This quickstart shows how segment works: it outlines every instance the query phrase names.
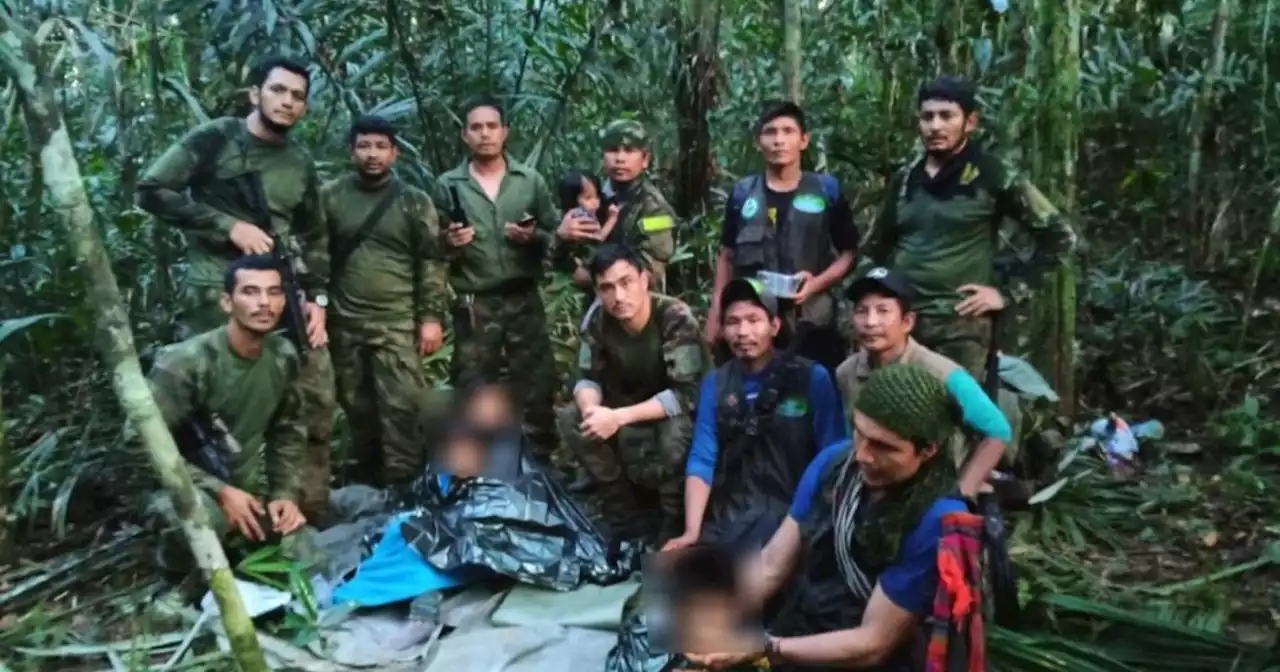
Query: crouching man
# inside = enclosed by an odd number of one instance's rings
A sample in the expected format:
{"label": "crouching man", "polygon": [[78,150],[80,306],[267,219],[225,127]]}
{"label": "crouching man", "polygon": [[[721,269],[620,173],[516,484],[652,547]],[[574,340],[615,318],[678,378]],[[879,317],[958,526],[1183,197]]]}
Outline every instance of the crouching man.
{"label": "crouching man", "polygon": [[[687,656],[693,664],[710,669],[729,669],[767,655],[774,670],[876,669],[881,670],[947,669],[948,654],[967,660],[967,669],[985,669],[981,659],[980,590],[976,539],[982,523],[954,493],[956,473],[954,462],[940,452],[955,429],[948,390],[930,371],[907,363],[880,368],[867,379],[855,404],[853,441],[825,448],[806,470],[789,513],[749,573],[752,598],[761,603],[785,585],[794,586],[767,637],[754,650]],[[913,655],[926,618],[931,618],[928,664]]]}
{"label": "crouching man", "polygon": [[777,301],[754,279],[731,280],[720,297],[722,333],[734,358],[706,376],[701,384],[694,437],[687,464],[685,484],[685,525],[683,535],[667,544],[666,551],[703,541],[758,550],[782,522],[803,471],[823,447],[848,439],[849,431],[832,381],[825,367],[788,351],[776,351],[774,342],[782,326]]}
{"label": "crouching man", "polygon": [[574,389],[574,403],[561,408],[557,414],[561,436],[597,485],[604,522],[614,537],[644,537],[661,543],[679,533],[682,522],[682,471],[691,436],[698,381],[710,361],[701,340],[699,326],[690,308],[680,300],[650,291],[650,274],[640,252],[628,246],[610,243],[601,247],[587,265],[603,310],[591,312],[580,335],[579,376]]}
{"label": "crouching man", "polygon": [[[149,386],[166,423],[174,433],[200,497],[199,503],[210,514],[215,530],[230,549],[242,551],[266,543],[280,543],[285,554],[301,562],[316,560],[299,506],[300,478],[306,452],[306,424],[300,408],[298,387],[299,353],[285,337],[275,332],[284,309],[285,296],[278,267],[270,255],[251,255],[232,261],[225,273],[221,307],[229,318],[225,325],[169,346],[159,353],[150,372]],[[190,568],[190,555],[180,534],[166,534],[159,562],[171,570]],[[170,493],[162,491],[153,499],[152,510],[174,528],[180,523]]]}

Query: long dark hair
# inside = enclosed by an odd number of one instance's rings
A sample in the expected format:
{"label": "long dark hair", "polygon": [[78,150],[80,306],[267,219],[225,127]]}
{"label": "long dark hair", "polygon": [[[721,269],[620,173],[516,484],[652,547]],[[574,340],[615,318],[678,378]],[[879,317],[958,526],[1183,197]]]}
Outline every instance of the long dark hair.
{"label": "long dark hair", "polygon": [[582,192],[583,183],[588,182],[594,186],[598,195],[603,198],[601,183],[595,175],[585,170],[575,169],[562,174],[557,185],[557,194],[560,208],[564,211],[568,211],[578,207],[578,199]]}

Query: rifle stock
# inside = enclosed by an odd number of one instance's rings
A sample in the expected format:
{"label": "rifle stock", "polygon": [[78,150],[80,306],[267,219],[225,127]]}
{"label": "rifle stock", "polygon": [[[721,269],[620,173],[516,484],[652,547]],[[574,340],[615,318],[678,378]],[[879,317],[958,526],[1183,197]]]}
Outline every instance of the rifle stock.
{"label": "rifle stock", "polygon": [[231,454],[239,451],[237,446],[225,424],[218,416],[199,410],[172,431],[180,453],[186,460],[224,482],[228,482],[232,479],[231,466]]}
{"label": "rifle stock", "polygon": [[279,325],[288,339],[300,350],[310,349],[306,331],[307,322],[303,308],[305,304],[305,295],[297,279],[296,265],[283,237],[273,230],[269,208],[259,172],[249,172],[236,180],[255,221],[251,222],[270,235],[272,242],[272,255],[278,266],[286,299],[285,312]]}

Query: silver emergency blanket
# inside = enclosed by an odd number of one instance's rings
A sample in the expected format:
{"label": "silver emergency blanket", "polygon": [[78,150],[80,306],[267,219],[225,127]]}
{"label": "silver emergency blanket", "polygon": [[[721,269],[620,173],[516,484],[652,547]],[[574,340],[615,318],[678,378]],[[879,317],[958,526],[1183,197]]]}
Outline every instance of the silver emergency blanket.
{"label": "silver emergency blanket", "polygon": [[430,467],[414,489],[415,513],[402,524],[403,539],[429,564],[442,571],[481,567],[521,583],[559,591],[569,591],[585,583],[610,585],[627,579],[638,567],[639,549],[622,543],[612,550],[595,527],[554,479],[541,472],[523,455],[514,464],[497,459],[486,475],[470,479],[453,479],[443,491],[436,485],[438,476]]}

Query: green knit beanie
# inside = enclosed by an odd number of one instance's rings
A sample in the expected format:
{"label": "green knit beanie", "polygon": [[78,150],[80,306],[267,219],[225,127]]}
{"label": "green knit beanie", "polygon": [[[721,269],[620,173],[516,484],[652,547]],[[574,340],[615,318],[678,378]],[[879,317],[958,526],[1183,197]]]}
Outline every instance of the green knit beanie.
{"label": "green knit beanie", "polygon": [[947,439],[955,430],[950,397],[941,381],[928,370],[917,365],[900,363],[887,366],[874,371],[858,395],[855,404],[856,410],[887,429],[914,443],[939,443]]}

